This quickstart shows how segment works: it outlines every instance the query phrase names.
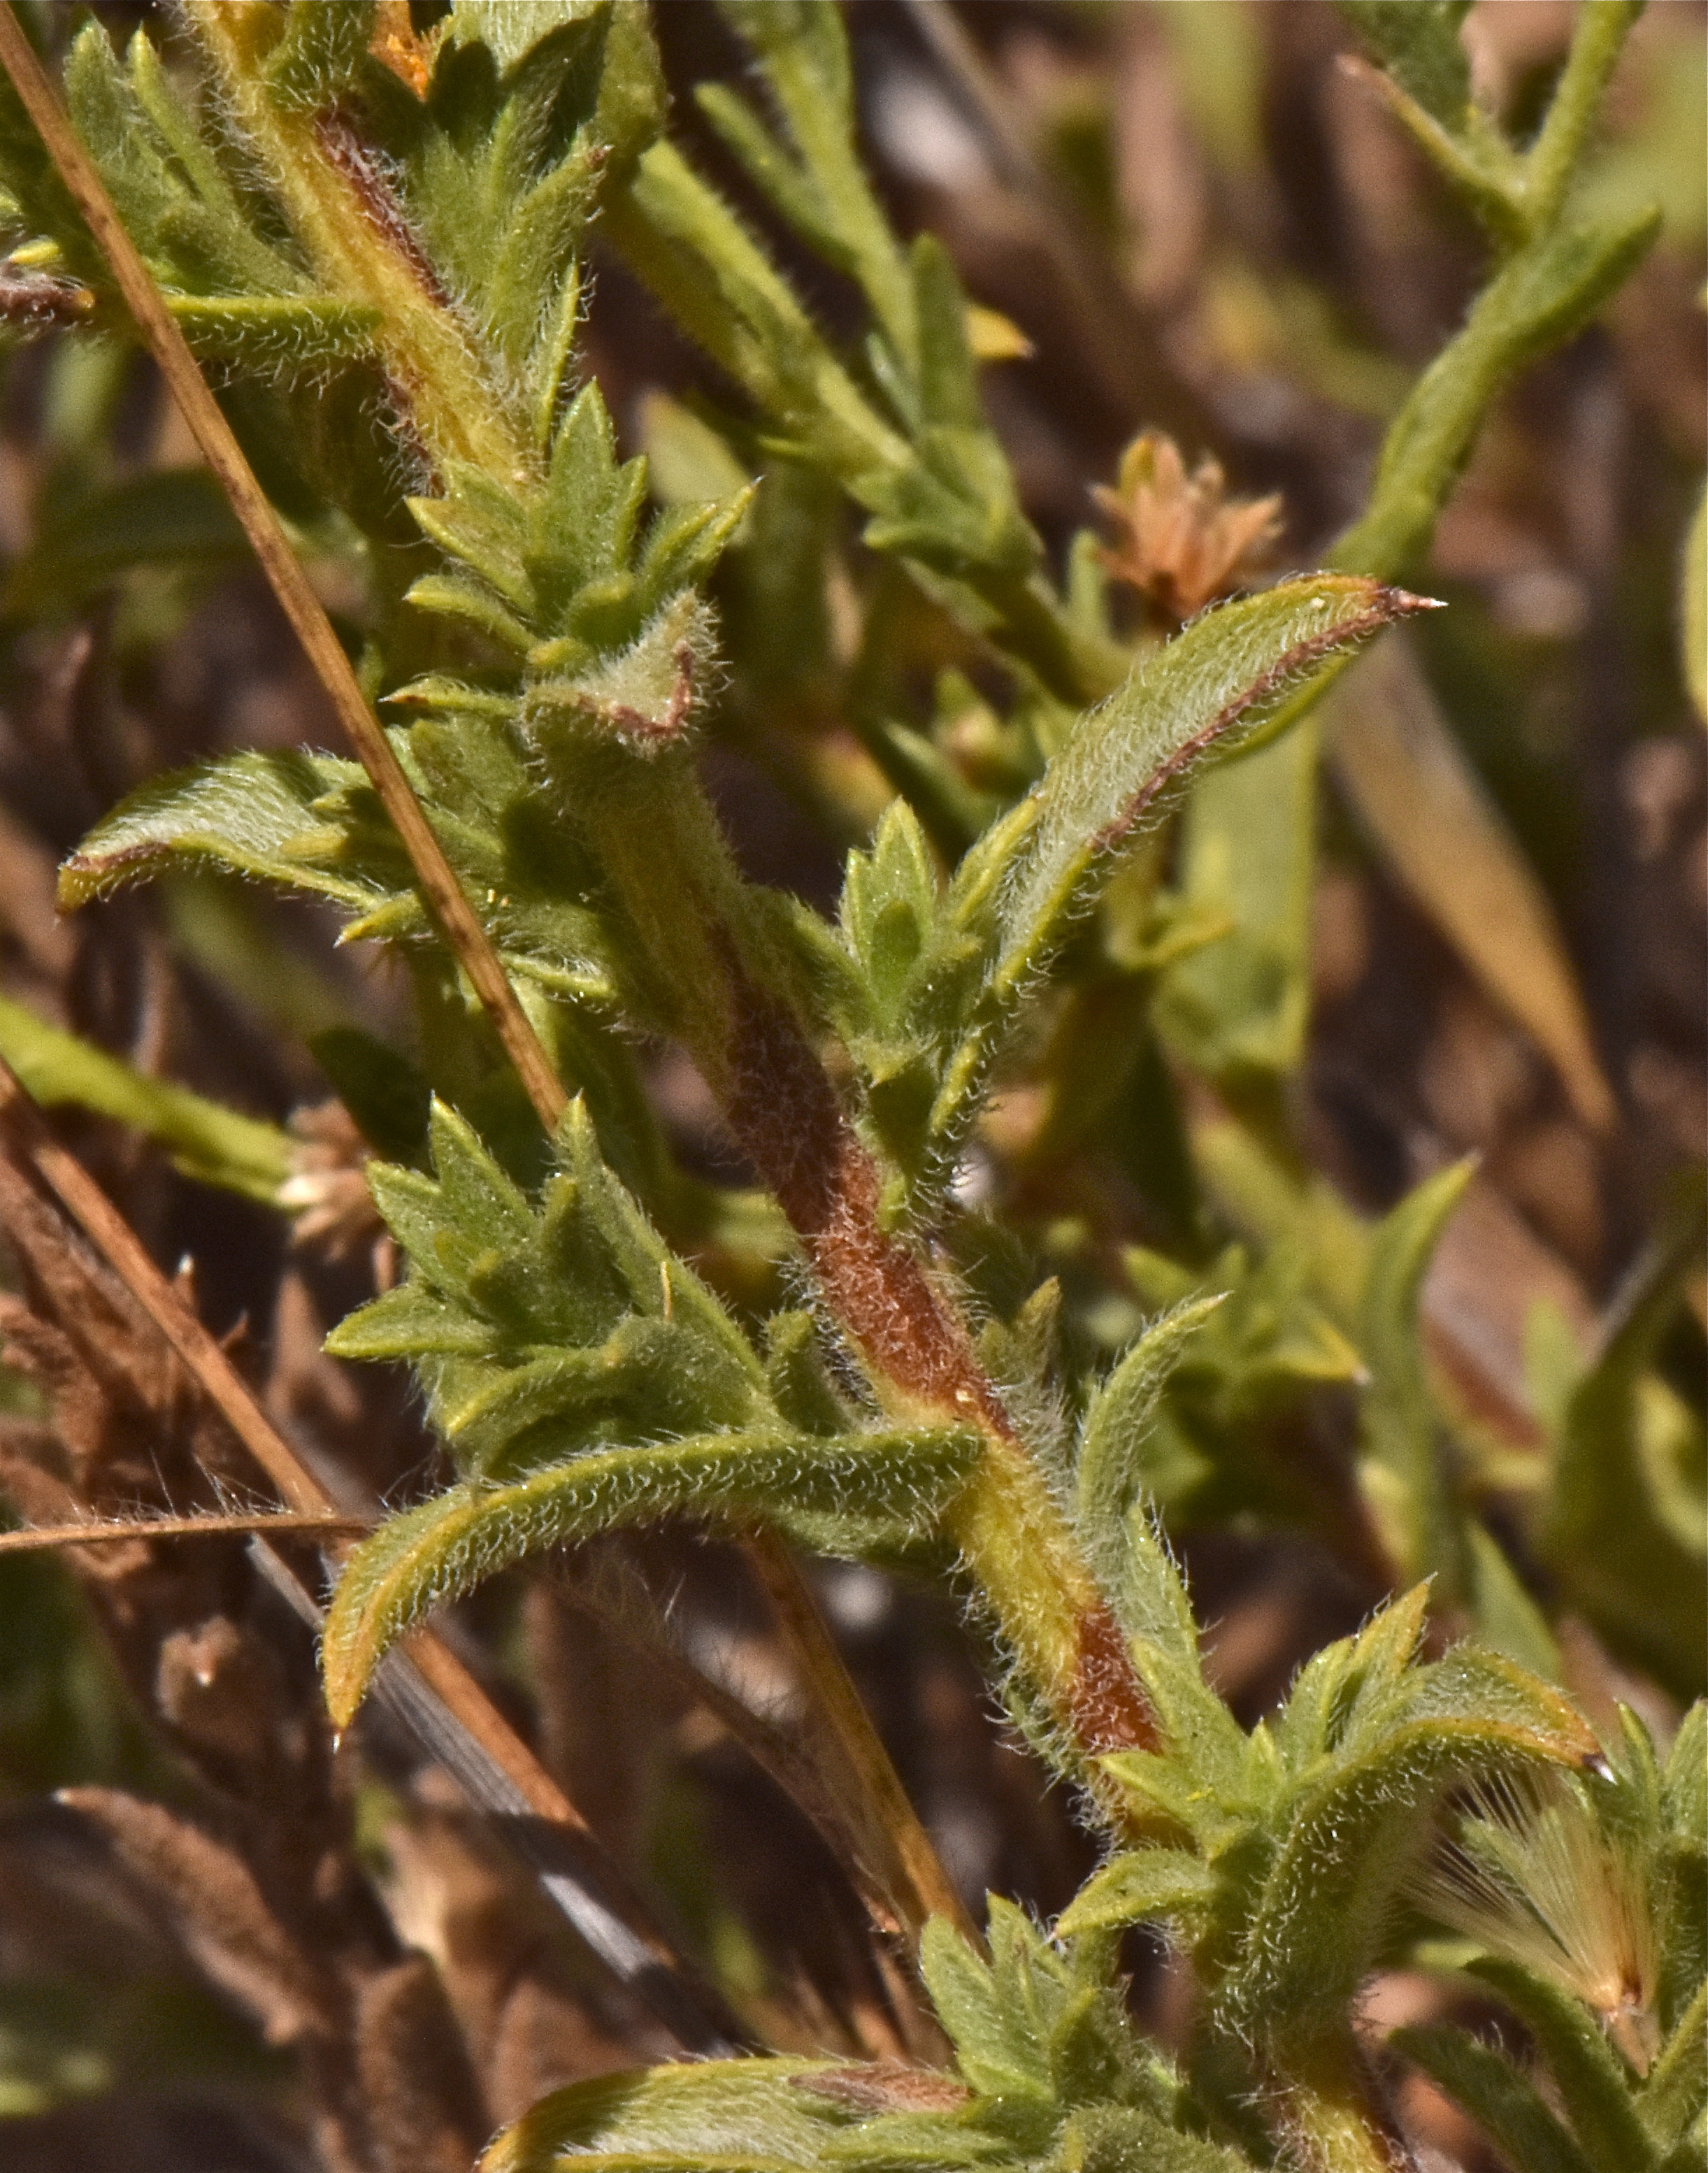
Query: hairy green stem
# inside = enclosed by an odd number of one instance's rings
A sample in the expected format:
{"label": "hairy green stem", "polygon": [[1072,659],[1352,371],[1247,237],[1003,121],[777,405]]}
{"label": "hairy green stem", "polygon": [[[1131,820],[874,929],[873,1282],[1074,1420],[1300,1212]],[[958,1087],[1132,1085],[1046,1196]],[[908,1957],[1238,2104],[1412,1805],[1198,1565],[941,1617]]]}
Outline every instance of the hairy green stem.
{"label": "hairy green stem", "polygon": [[1280,2127],[1288,2138],[1302,2173],[1393,2173],[1409,2161],[1371,2098],[1370,2079],[1350,2038],[1309,2057],[1290,2052],[1278,2064],[1274,2098]]}
{"label": "hairy green stem", "polygon": [[[644,995],[688,1048],[741,1141],[800,1238],[828,1309],[863,1361],[881,1405],[897,1418],[978,1424],[989,1442],[982,1464],[949,1512],[948,1527],[1027,1682],[1082,1758],[1114,1749],[1156,1747],[1156,1723],[1107,1604],[1045,1480],[982,1367],[953,1299],[903,1240],[881,1227],[878,1170],[843,1108],[789,992],[789,975],[757,894],[742,883],[683,750],[645,764],[614,747],[577,763],[581,817],[647,957],[650,978]],[[667,836],[678,858],[668,899],[657,885],[658,845]]]}
{"label": "hairy green stem", "polygon": [[1644,9],[1647,0],[1581,0],[1570,51],[1539,133],[1525,159],[1522,199],[1533,233],[1550,228],[1559,217],[1625,40]]}
{"label": "hairy green stem", "polygon": [[[269,97],[261,69],[282,27],[277,11],[252,0],[188,0],[191,18],[226,95],[267,167],[300,242],[329,291],[371,304],[383,312],[382,353],[402,417],[419,432],[428,456],[473,462],[495,480],[519,487],[538,482],[537,461],[523,419],[498,392],[467,329],[444,294],[364,142],[340,112],[282,111]],[[779,1615],[783,1636],[841,1755],[843,1782],[861,1798],[850,1821],[876,1830],[907,1800],[828,1637],[804,1640],[800,1626],[813,1604],[788,1554],[766,1534],[750,1547],[766,1588],[789,1602]],[[954,1892],[911,1809],[906,1831],[892,1831],[907,1889],[897,1896],[902,1916],[915,1931],[930,1913],[957,1914]],[[503,1003],[494,1016],[547,1134],[564,1103],[563,1089],[530,1028],[524,1045],[506,1033]],[[426,819],[399,772],[400,801],[385,802],[406,840]],[[450,947],[466,966],[477,968],[491,946],[471,914],[472,949],[450,927]],[[491,964],[510,1011],[522,1017],[493,956]],[[186,352],[183,368],[202,389]],[[475,973],[484,1000],[494,1001]]]}
{"label": "hairy green stem", "polygon": [[[831,1313],[867,1365],[879,1401],[897,1414],[977,1421],[990,1442],[984,1465],[951,1515],[951,1529],[1017,1663],[1079,1754],[1156,1744],[1151,1712],[1108,1607],[1043,1479],[975,1359],[969,1335],[954,1305],[906,1243],[879,1227],[879,1178],[800,1023],[802,991],[786,945],[735,869],[685,748],[667,749],[649,762],[591,728],[574,735],[568,795],[631,925],[641,969],[640,1007],[678,1038],[703,1070],[740,1139],[801,1238]],[[520,418],[509,413],[355,132],[340,114],[280,111],[261,78],[279,19],[254,0],[191,0],[192,17],[321,279],[331,292],[380,308],[386,371],[429,454],[469,461],[501,481],[530,481],[535,458]],[[887,449],[887,434],[824,356],[806,385],[791,388],[804,412],[841,418],[833,434],[840,461],[868,465]],[[1058,632],[1048,600],[1021,585],[1009,600],[1013,618]],[[666,897],[657,882],[660,846],[668,839],[678,875]],[[775,280],[772,305],[786,313],[793,300]]]}
{"label": "hairy green stem", "polygon": [[186,8],[224,97],[263,164],[324,295],[375,309],[381,314],[375,339],[401,411],[421,436],[429,459],[455,458],[515,487],[538,480],[538,462],[526,418],[501,391],[401,213],[387,178],[346,115],[335,107],[315,111],[283,105],[270,94],[264,64],[284,33],[284,15],[265,0],[186,0]]}

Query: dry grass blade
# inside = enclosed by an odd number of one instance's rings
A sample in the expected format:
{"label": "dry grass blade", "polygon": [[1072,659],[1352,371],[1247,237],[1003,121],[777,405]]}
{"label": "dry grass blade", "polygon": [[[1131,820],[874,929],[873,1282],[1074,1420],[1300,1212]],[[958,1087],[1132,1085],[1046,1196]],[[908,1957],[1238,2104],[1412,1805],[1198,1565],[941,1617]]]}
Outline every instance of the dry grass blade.
{"label": "dry grass blade", "polygon": [[0,1554],[38,1551],[62,1547],[121,1544],[135,1540],[242,1534],[307,1534],[327,1538],[359,1534],[372,1528],[369,1518],[310,1512],[272,1512],[146,1517],[32,1527],[0,1534]]}
{"label": "dry grass blade", "polygon": [[1330,756],[1337,778],[1398,876],[1496,1000],[1527,1030],[1556,1066],[1576,1113],[1590,1129],[1605,1134],[1618,1119],[1614,1097],[1597,1056],[1576,978],[1548,898],[1461,754],[1414,656],[1398,632],[1377,646],[1329,695]]}
{"label": "dry grass blade", "polygon": [[[35,1172],[117,1274],[122,1283],[183,1361],[201,1388],[301,1518],[349,1521],[268,1420],[224,1351],[183,1302],[124,1220],[74,1157],[59,1144],[16,1075],[0,1059],[0,1133],[21,1162]],[[573,1833],[579,1862],[598,1880],[600,1913],[625,1919],[648,1965],[635,1973],[641,1996],[668,1986],[666,2023],[692,2050],[724,2049],[731,2034],[645,1916],[614,1866],[608,1865],[587,1822],[496,1708],[463,1663],[430,1631],[418,1631],[407,1643],[407,1657],[445,1716],[438,1731],[474,1744],[533,1820]]]}
{"label": "dry grass blade", "polygon": [[[576,1574],[557,1579],[552,1588],[562,1602],[620,1638],[648,1669],[669,1680],[689,1701],[703,1707],[803,1813],[827,1847],[849,1865],[859,1894],[874,1922],[902,1933],[908,1880],[897,1876],[896,1858],[903,1844],[903,1823],[870,1837],[851,1828],[849,1800],[833,1786],[832,1758],[814,1752],[795,1733],[768,1719],[681,1649],[638,1580],[628,1590],[618,1579]],[[946,2042],[911,1976],[900,1971],[881,1942],[872,1952],[889,2003],[884,2026],[898,2030],[910,2056],[935,2066],[945,2058]],[[977,1929],[954,1890],[950,1890],[943,1909],[971,1945],[978,1944]],[[917,1815],[903,1797],[902,1820],[917,1825]]]}
{"label": "dry grass blade", "polygon": [[333,1502],[271,1424],[226,1355],[177,1295],[124,1219],[78,1161],[52,1135],[35,1102],[8,1064],[0,1058],[0,1126],[24,1163],[36,1172],[108,1262],[291,1507],[298,1512],[320,1516],[340,1514],[340,1505]]}
{"label": "dry grass blade", "polygon": [[[564,1089],[356,679],[348,657],[202,375],[5,0],[0,0],[0,59],[104,256],[141,333],[240,521],[408,855],[429,911],[482,1001],[547,1135],[552,1134],[568,1103]],[[795,1663],[840,1750],[841,1784],[863,1798],[862,1825],[876,1833],[898,1820],[897,1864],[906,1868],[909,1924],[917,1928],[931,1913],[961,1912],[950,1884],[822,1624],[806,1588],[780,1541],[753,1542],[754,1568],[773,1596]],[[281,1476],[234,1418],[232,1422],[296,1507],[315,1506],[290,1491],[303,1475]]]}
{"label": "dry grass blade", "polygon": [[[971,1944],[978,1944],[977,1929],[903,1787],[849,1677],[832,1646],[822,1616],[806,1589],[782,1539],[767,1531],[750,1534],[747,1552],[795,1654],[809,1655],[821,1695],[812,1714],[827,1743],[831,1800],[838,1805],[838,1820],[850,1837],[861,1890],[869,1896],[875,1879],[900,1920],[889,1928],[903,1931],[916,1944],[929,1916],[946,1917]],[[799,1798],[811,1817],[820,1791]]]}
{"label": "dry grass blade", "polygon": [[[410,1641],[387,1657],[375,1681],[374,1698],[423,1744],[525,1863],[585,1943],[676,2036],[684,2049],[705,2057],[735,2052],[742,2033],[716,1995],[690,1977],[646,1923],[643,1910],[612,1867],[603,1847],[564,1798],[563,1818],[541,1816],[540,1792],[524,1793],[509,1765],[514,1739],[462,1665],[441,1642],[430,1636]],[[249,1552],[255,1566],[317,1637],[324,1627],[324,1610],[261,1533],[251,1537]],[[468,1724],[483,1713],[490,1717],[482,1727]]]}

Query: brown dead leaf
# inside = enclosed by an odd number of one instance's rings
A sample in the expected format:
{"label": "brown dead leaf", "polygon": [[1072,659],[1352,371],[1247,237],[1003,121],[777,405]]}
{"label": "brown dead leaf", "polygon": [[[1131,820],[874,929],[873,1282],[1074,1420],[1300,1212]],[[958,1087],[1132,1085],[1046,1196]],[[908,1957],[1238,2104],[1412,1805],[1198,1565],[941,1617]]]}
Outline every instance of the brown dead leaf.
{"label": "brown dead leaf", "polygon": [[357,2057],[369,2116],[378,2143],[375,2173],[466,2173],[493,2125],[439,1976],[425,1955],[407,1957],[363,1984],[358,1995],[356,2018]]}
{"label": "brown dead leaf", "polygon": [[215,1615],[193,1626],[172,1632],[159,1645],[155,1684],[158,1707],[185,1738],[194,1743],[215,1770],[231,1762],[262,1771],[272,1767],[283,1782],[305,1756],[301,1723],[273,1647],[226,1615]]}
{"label": "brown dead leaf", "polygon": [[268,1906],[251,1872],[233,1849],[164,1807],[112,1789],[86,1787],[62,1791],[57,1799],[105,1836],[120,1862],[162,1909],[184,1949],[207,1976],[254,2015],[269,2043],[282,2044],[338,2026],[337,1987],[315,1969]]}

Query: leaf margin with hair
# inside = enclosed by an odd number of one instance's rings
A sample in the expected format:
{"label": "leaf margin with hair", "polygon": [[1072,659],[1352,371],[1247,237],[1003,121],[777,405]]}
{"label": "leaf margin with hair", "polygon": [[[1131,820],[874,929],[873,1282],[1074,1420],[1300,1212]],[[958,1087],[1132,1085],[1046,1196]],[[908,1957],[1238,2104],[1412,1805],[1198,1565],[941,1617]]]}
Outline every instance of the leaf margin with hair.
{"label": "leaf margin with hair", "polygon": [[746,1513],[787,1522],[790,1509],[828,1518],[844,1514],[882,1518],[906,1532],[929,1529],[943,1502],[973,1467],[983,1448],[978,1433],[952,1427],[810,1437],[776,1430],[719,1432],[647,1448],[591,1453],[507,1486],[457,1486],[392,1518],[348,1557],[326,1617],[321,1657],[328,1706],[338,1726],[348,1724],[385,1652],[432,1606],[467,1591],[498,1569],[573,1539],[666,1514]]}
{"label": "leaf margin with hair", "polygon": [[[1199,759],[1232,753],[1296,679],[1329,656],[1349,654],[1387,626],[1434,603],[1356,574],[1300,576],[1257,596],[1214,607],[1134,667],[1123,686],[1081,719],[1029,798],[995,822],[965,858],[944,903],[943,924],[962,946],[970,932],[986,961],[983,979],[956,1025],[922,1147],[936,1170],[946,1173],[976,1113],[992,1061],[1026,989],[1042,977],[1067,934],[1095,903],[1125,844],[1168,807]],[[922,991],[938,961],[929,952],[915,974]]]}

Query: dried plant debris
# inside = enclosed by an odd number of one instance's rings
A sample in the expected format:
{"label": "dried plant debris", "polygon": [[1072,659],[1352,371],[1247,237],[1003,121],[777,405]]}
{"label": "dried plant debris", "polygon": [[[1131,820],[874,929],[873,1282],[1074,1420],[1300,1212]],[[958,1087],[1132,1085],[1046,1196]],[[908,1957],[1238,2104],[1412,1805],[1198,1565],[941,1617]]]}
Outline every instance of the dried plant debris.
{"label": "dried plant debris", "polygon": [[45,24],[46,71],[0,12],[0,2161],[138,2173],[842,2168],[1680,2173],[1703,2153],[1704,1227],[1701,144],[1700,8],[1424,0],[1042,9],[956,0],[190,0],[170,23]]}

